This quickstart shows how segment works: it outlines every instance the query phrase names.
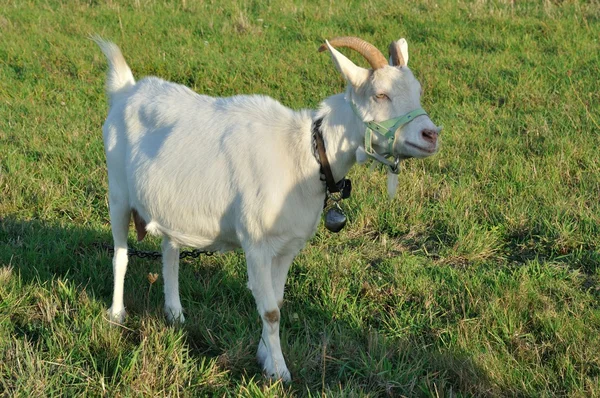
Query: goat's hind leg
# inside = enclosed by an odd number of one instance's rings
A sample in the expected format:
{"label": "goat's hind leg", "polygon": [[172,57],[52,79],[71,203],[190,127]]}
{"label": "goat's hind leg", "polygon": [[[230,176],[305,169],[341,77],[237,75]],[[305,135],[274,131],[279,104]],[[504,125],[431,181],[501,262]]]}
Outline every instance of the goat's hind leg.
{"label": "goat's hind leg", "polygon": [[267,254],[265,250],[254,249],[246,251],[246,256],[248,271],[248,285],[252,292],[256,302],[257,308],[263,322],[263,327],[257,356],[263,367],[264,371],[268,377],[276,379],[281,379],[286,382],[291,381],[291,376],[286,364],[281,350],[279,333],[280,313],[274,291],[271,276],[272,257]]}
{"label": "goat's hind leg", "polygon": [[163,237],[162,246],[163,276],[164,280],[165,308],[165,315],[170,323],[183,323],[185,319],[183,313],[182,305],[180,301],[178,275],[179,273],[179,247],[173,244],[173,242],[166,236]]}
{"label": "goat's hind leg", "polygon": [[109,207],[112,233],[114,242],[113,269],[113,275],[114,279],[112,304],[108,311],[108,315],[111,320],[122,323],[126,315],[123,299],[124,281],[128,263],[127,244],[127,237],[131,211],[128,204],[124,201],[110,196],[109,203]]}

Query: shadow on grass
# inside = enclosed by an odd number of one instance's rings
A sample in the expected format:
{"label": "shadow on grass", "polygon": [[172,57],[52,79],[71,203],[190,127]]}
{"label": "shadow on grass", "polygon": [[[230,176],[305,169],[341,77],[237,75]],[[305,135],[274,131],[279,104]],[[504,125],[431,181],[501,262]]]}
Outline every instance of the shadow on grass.
{"label": "shadow on grass", "polygon": [[92,290],[99,299],[109,297],[112,281],[108,279],[112,273],[110,263],[106,263],[108,252],[100,247],[102,243],[111,244],[111,236],[109,230],[101,232],[88,228],[69,225],[52,224],[35,220],[22,221],[12,217],[5,217],[0,220],[0,261],[6,265],[10,265],[19,270],[20,276],[24,283],[49,281],[57,277],[66,278],[73,281],[79,286],[93,286]]}
{"label": "shadow on grass", "polygon": [[[284,305],[281,328],[284,353],[294,377],[290,390],[301,395],[325,392],[345,394],[351,391],[387,396],[449,394],[458,393],[482,395],[503,394],[466,353],[440,348],[433,330],[430,336],[410,336],[406,339],[386,339],[374,330],[364,330],[342,319],[312,300],[293,302],[293,298]],[[245,286],[246,276],[243,255],[227,254],[193,261],[183,260],[180,274],[181,294],[187,317],[183,340],[193,357],[215,359],[219,367],[229,371],[230,383],[242,384],[253,378],[259,385],[263,384],[255,357],[261,325],[252,296]],[[71,281],[80,292],[108,307],[112,297],[112,274],[111,257],[104,246],[112,243],[111,232],[70,225],[55,225],[33,220],[25,221],[7,217],[0,220],[0,265],[9,265],[18,270],[22,284],[42,284],[59,279]],[[150,272],[160,274],[161,261],[131,258],[125,285],[125,302],[130,318],[125,325],[133,329],[147,317],[162,318],[162,286],[150,286],[146,276]],[[41,351],[52,336],[52,331],[37,328],[22,320],[14,324],[15,338],[29,340]],[[95,359],[100,362],[98,367],[109,381],[113,379],[120,365],[107,354]],[[141,343],[139,332],[123,330],[123,336],[133,350]],[[303,275],[294,273],[292,268],[291,277],[301,284]],[[150,242],[139,248],[154,250],[159,246]],[[293,317],[299,313],[308,320],[303,324]]]}
{"label": "shadow on grass", "polygon": [[554,262],[563,264],[571,269],[580,271],[589,276],[593,276],[597,273],[600,262],[600,254],[594,244],[578,242],[578,240],[568,241],[564,240],[561,236],[547,227],[535,224],[531,224],[520,228],[514,228],[507,233],[505,237],[505,249],[507,260],[512,263],[521,264],[531,260]]}

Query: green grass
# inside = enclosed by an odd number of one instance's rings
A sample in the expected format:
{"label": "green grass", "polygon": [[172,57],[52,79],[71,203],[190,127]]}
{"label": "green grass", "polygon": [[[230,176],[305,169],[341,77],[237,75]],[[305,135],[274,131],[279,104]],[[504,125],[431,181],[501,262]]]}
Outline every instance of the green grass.
{"label": "green grass", "polygon": [[[285,1],[112,1],[4,0],[0,8],[0,396],[284,396],[600,396],[600,161],[600,5],[595,1],[540,2],[354,1],[345,3]],[[328,56],[315,51],[325,38],[341,35],[358,35],[384,50],[392,39],[408,38],[411,67],[424,86],[423,105],[437,124],[445,125],[441,152],[431,159],[404,162],[397,198],[387,201],[384,173],[357,165],[350,174],[355,187],[352,198],[343,203],[351,222],[341,234],[330,234],[322,227],[297,258],[290,272],[282,321],[282,347],[295,381],[288,386],[263,380],[255,356],[261,324],[246,282],[245,263],[239,253],[182,261],[181,292],[187,320],[183,328],[168,327],[162,315],[162,280],[150,285],[146,275],[160,272],[160,262],[132,258],[125,284],[125,302],[129,315],[123,328],[109,324],[104,313],[111,300],[112,266],[103,244],[111,244],[107,205],[107,182],[100,130],[108,107],[104,92],[106,60],[87,36],[95,32],[118,43],[136,76],[155,75],[190,86],[197,91],[221,97],[245,92],[270,95],[291,108],[316,107],[323,98],[343,90],[343,82]],[[157,249],[156,239],[135,247]],[[366,65],[357,55],[346,51],[356,62]]]}

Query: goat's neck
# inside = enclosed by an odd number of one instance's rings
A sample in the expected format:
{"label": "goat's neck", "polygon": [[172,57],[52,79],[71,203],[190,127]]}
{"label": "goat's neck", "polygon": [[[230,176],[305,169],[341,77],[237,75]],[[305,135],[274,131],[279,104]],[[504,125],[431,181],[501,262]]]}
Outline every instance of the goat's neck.
{"label": "goat's neck", "polygon": [[326,151],[333,175],[337,182],[346,176],[350,169],[356,162],[356,152],[358,148],[362,144],[365,128],[363,122],[354,113],[349,102],[345,98],[345,94],[339,94],[328,98],[321,103],[319,111],[317,113],[317,118],[322,118],[321,131],[324,139]]}

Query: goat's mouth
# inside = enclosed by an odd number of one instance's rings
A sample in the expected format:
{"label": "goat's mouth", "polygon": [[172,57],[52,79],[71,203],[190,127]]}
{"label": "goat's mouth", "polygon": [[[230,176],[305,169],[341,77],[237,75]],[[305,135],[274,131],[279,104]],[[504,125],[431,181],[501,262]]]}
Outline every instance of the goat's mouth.
{"label": "goat's mouth", "polygon": [[437,150],[436,146],[434,145],[428,148],[420,146],[410,142],[406,141],[405,144],[408,146],[415,148],[420,151],[423,152],[430,154],[434,154]]}

